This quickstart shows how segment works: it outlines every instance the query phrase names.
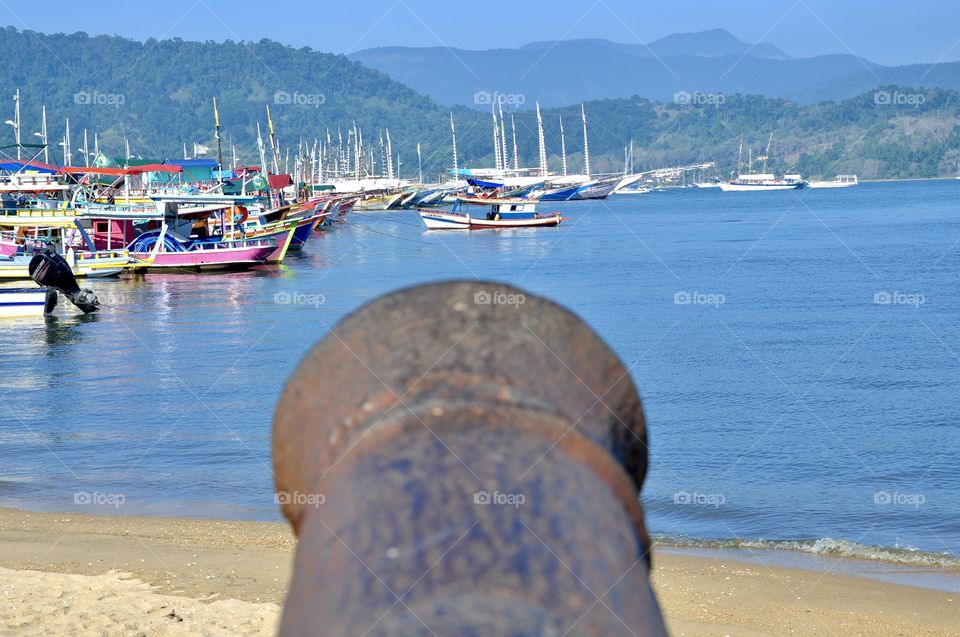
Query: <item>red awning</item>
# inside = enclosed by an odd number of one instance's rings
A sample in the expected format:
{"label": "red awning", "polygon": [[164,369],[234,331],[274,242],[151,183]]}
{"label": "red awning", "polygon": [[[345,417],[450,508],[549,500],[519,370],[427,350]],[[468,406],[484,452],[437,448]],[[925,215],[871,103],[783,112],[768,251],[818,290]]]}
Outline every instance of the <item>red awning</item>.
{"label": "red awning", "polygon": [[126,168],[100,167],[78,167],[68,166],[62,167],[58,170],[64,174],[94,174],[119,176],[124,175],[136,175],[151,172],[155,172],[178,173],[182,172],[182,167],[174,165],[158,164],[149,164]]}
{"label": "red awning", "polygon": [[280,174],[274,175],[272,174],[268,176],[269,184],[271,189],[281,189],[294,184],[291,174]]}

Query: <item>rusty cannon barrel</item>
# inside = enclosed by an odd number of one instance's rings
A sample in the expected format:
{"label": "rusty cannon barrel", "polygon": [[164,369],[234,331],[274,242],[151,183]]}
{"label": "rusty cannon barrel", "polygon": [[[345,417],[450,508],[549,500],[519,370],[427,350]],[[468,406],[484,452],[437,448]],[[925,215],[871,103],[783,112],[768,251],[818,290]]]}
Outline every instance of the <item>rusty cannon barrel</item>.
{"label": "rusty cannon barrel", "polygon": [[647,469],[647,437],[641,403],[626,367],[584,322],[560,306],[507,285],[462,281],[414,287],[376,299],[338,324],[303,360],[286,385],[275,413],[273,445],[276,485],[284,513],[299,538],[294,573],[281,624],[281,635],[470,637],[475,636],[634,636],[666,634],[649,578],[650,543],[638,495]]}

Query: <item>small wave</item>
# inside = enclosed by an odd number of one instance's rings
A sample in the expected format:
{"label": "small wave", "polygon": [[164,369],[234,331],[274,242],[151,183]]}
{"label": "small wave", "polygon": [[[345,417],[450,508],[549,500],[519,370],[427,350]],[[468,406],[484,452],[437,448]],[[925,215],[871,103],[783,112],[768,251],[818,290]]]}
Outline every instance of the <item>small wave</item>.
{"label": "small wave", "polygon": [[960,556],[948,553],[925,552],[911,547],[884,547],[861,544],[847,540],[828,538],[805,540],[724,539],[699,539],[671,536],[655,536],[654,540],[658,545],[666,547],[712,549],[742,549],[795,551],[827,557],[836,557],[876,561],[904,565],[960,569]]}

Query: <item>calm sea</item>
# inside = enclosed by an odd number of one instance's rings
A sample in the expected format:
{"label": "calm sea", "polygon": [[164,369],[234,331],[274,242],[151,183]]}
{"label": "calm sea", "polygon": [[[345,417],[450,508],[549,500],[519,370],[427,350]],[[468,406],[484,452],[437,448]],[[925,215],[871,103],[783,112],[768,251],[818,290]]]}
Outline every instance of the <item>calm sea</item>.
{"label": "calm sea", "polygon": [[643,495],[654,533],[679,545],[718,547],[780,546],[815,552],[867,555],[925,563],[960,562],[960,181],[864,184],[851,190],[739,194],[686,189],[559,206],[571,220],[556,230],[426,234],[415,212],[354,214],[350,224],[313,238],[304,255],[277,269],[249,273],[94,281],[96,292],[115,308],[92,317],[0,323],[0,505],[27,509],[262,519],[276,519],[269,447],[272,409],[285,379],[308,349],[340,318],[381,293],[419,282],[472,276],[502,280],[555,299],[585,317],[625,360],[644,399],[652,443],[651,471]]}

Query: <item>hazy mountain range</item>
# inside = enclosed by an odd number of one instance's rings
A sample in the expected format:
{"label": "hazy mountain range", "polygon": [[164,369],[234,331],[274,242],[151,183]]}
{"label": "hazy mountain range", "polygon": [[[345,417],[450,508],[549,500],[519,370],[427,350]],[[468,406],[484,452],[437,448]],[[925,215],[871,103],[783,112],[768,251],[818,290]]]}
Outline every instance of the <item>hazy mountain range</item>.
{"label": "hazy mountain range", "polygon": [[[353,127],[361,128],[366,149],[382,156],[380,140],[390,136],[396,162],[405,178],[418,174],[418,145],[425,177],[436,179],[452,165],[450,117],[456,118],[459,166],[493,166],[491,114],[472,107],[447,107],[380,72],[341,56],[272,42],[194,42],[178,39],[137,41],[114,36],[49,34],[0,28],[0,46],[6,53],[6,72],[0,78],[0,121],[14,118],[13,96],[19,89],[23,142],[36,142],[45,105],[52,163],[64,161],[61,145],[69,117],[74,164],[82,163],[84,133],[110,156],[121,157],[128,141],[134,158],[155,159],[178,157],[195,142],[207,146],[215,157],[212,98],[217,96],[226,161],[237,145],[239,163],[260,163],[256,148],[257,125],[267,135],[266,109],[269,105],[283,158],[315,143],[350,145]],[[637,170],[717,160],[724,176],[735,168],[740,141],[757,156],[774,133],[771,170],[797,170],[810,177],[855,173],[865,178],[953,175],[960,160],[960,93],[950,90],[909,88],[909,78],[923,74],[925,81],[949,81],[958,65],[938,65],[929,71],[910,66],[892,70],[872,67],[878,73],[904,74],[901,85],[873,89],[876,78],[836,82],[837,90],[858,91],[858,96],[843,101],[804,105],[781,98],[730,95],[712,103],[695,99],[696,86],[683,86],[689,93],[686,103],[633,97],[586,101],[592,170],[612,173],[624,169],[624,148],[634,142]],[[699,36],[672,36],[650,47],[662,53],[691,48],[690,38],[703,44],[694,57],[666,56],[660,60],[691,60],[690,64],[728,66],[730,57],[746,55],[737,70],[804,63],[769,45],[752,49],[722,36],[705,41]],[[580,170],[584,163],[579,100],[542,110],[549,164],[556,170],[561,166],[560,115],[566,124],[565,146],[571,170]],[[539,161],[536,118],[531,111],[519,111],[505,122],[511,132],[516,123],[520,165],[535,166]],[[566,43],[556,48],[605,46],[609,57],[621,56],[663,71],[663,64],[644,48],[589,42]],[[595,78],[606,72],[599,64],[585,65],[552,88],[557,90],[608,89]],[[460,63],[446,75],[431,82],[438,87],[467,81]],[[524,52],[556,61],[550,44],[532,44]],[[5,125],[0,132],[0,147],[14,143],[14,128]],[[775,79],[788,88],[801,74],[780,72]],[[516,63],[509,52],[503,53],[504,64]]]}
{"label": "hazy mountain range", "polygon": [[543,106],[561,106],[592,100],[635,96],[658,100],[672,100],[676,94],[748,94],[783,98],[803,104],[846,99],[877,87],[891,84],[959,89],[960,85],[960,63],[885,67],[848,53],[794,59],[769,42],[750,45],[722,28],[698,33],[675,34],[648,44],[623,44],[597,39],[533,43],[519,48],[477,51],[440,47],[389,47],[368,49],[351,54],[347,57],[384,73],[444,105],[458,104],[487,110],[495,94],[503,95],[507,107],[531,108],[538,99]]}

